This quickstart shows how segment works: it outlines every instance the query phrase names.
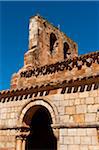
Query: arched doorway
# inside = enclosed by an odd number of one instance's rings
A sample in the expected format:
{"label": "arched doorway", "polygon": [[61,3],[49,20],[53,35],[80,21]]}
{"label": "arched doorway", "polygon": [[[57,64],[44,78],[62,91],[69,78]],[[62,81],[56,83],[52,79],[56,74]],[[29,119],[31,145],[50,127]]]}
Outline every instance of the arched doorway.
{"label": "arched doorway", "polygon": [[25,149],[28,150],[57,150],[57,140],[53,133],[53,131],[51,127],[52,121],[51,115],[50,114],[48,110],[43,106],[37,105],[38,106],[34,106],[29,109],[24,117],[25,123],[30,126],[30,133],[27,138],[26,140],[26,144]]}

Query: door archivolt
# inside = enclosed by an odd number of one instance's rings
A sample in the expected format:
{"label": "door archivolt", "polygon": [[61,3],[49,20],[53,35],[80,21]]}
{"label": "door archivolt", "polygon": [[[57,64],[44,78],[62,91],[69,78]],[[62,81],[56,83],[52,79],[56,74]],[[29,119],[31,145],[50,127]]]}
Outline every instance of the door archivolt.
{"label": "door archivolt", "polygon": [[[24,139],[20,138],[21,142],[21,148],[20,150],[24,150],[24,149],[28,150],[35,149],[44,149],[45,146],[45,149],[49,149],[56,150],[57,145],[58,133],[57,129],[52,128],[52,126],[50,125],[57,124],[59,120],[58,117],[58,112],[56,107],[51,103],[49,101],[43,100],[39,99],[41,100],[34,100],[27,104],[22,110],[19,117],[18,124],[20,126],[24,128],[24,127],[30,129],[30,131],[28,131],[29,134],[26,133],[26,135]],[[22,143],[24,143],[24,145],[22,145]],[[24,141],[25,138],[25,142],[22,141]],[[19,134],[20,136],[20,131]],[[34,140],[34,144],[33,142]],[[22,133],[21,134],[22,136]],[[18,135],[17,136],[18,138]],[[50,142],[51,141],[53,142]]]}

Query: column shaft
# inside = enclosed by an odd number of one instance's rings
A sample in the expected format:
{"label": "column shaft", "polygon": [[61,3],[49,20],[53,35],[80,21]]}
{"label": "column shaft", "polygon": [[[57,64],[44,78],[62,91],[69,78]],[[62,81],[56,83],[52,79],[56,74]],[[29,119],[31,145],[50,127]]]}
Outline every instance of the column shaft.
{"label": "column shaft", "polygon": [[25,150],[26,141],[25,137],[22,142],[22,150]]}
{"label": "column shaft", "polygon": [[20,138],[15,139],[17,140],[16,143],[16,150],[22,150],[22,139]]}

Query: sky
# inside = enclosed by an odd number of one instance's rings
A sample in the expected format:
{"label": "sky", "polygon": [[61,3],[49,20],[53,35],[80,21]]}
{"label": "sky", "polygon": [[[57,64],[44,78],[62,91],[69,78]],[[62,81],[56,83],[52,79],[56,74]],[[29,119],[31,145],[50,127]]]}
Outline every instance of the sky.
{"label": "sky", "polygon": [[79,55],[82,54],[88,53],[94,51],[99,50],[99,2],[97,1],[86,2],[86,1],[79,2],[73,1],[69,2],[65,1],[44,1],[37,1],[39,2],[33,1],[21,1],[23,2],[17,1],[7,1],[0,1],[0,90],[9,89],[10,87],[10,82],[12,74],[19,71],[18,70],[23,66],[25,52],[27,52],[28,48],[28,34],[29,18],[34,15],[39,14],[45,18],[50,22],[56,26],[60,25],[60,27],[61,31],[65,32],[67,36],[68,36],[78,44],[78,51]]}

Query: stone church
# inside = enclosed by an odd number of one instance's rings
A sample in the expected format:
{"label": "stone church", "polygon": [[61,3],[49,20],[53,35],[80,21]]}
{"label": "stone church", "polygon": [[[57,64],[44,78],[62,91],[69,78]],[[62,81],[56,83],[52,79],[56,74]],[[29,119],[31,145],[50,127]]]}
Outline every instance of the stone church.
{"label": "stone church", "polygon": [[42,17],[37,15],[30,18],[29,27],[29,43],[28,50],[24,56],[24,65],[17,73],[13,74],[11,81],[11,86],[10,90],[5,90],[0,92],[0,150],[99,150],[99,51],[98,51],[83,55],[78,55],[78,48],[76,43],[72,40],[58,28],[54,26]]}

